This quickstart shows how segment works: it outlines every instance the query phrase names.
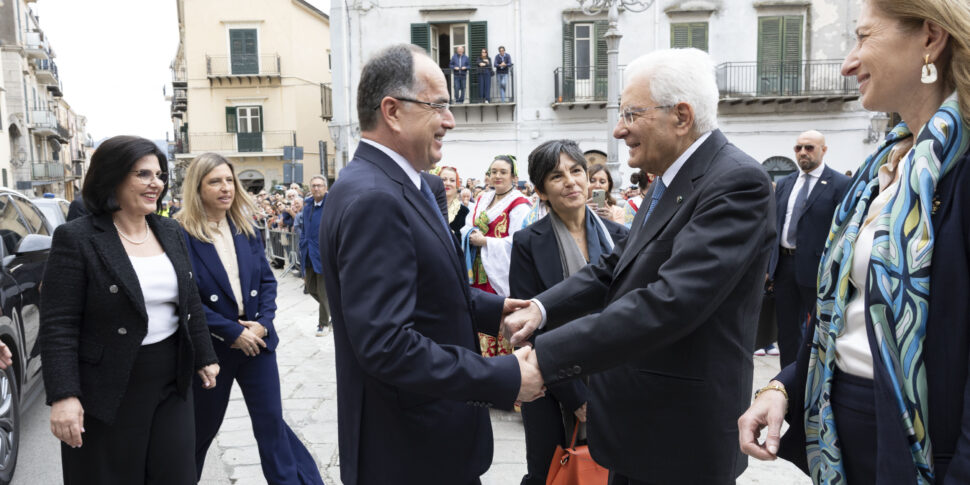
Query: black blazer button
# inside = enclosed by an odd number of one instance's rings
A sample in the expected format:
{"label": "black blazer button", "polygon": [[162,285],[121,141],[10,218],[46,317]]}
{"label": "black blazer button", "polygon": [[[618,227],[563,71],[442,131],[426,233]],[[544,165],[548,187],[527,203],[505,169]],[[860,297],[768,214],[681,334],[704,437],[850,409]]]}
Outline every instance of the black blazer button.
{"label": "black blazer button", "polygon": [[120,335],[126,335],[127,333],[127,329],[123,327],[122,327],[118,329],[117,332]]}
{"label": "black blazer button", "polygon": [[558,376],[561,378],[565,378],[570,374],[564,369],[560,369],[558,372]]}
{"label": "black blazer button", "polygon": [[573,375],[579,375],[581,372],[581,367],[578,365],[576,365],[572,367]]}
{"label": "black blazer button", "polygon": [[118,287],[115,285],[113,284],[109,286],[108,291],[113,294],[117,293],[118,291]]}

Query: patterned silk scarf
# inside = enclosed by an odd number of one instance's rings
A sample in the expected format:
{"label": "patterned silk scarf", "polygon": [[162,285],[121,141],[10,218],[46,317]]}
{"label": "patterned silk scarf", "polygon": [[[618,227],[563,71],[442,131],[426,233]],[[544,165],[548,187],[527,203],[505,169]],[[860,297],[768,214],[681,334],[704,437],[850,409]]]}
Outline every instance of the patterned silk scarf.
{"label": "patterned silk scarf", "polygon": [[[931,218],[935,190],[939,180],[952,169],[966,151],[969,140],[958,109],[956,94],[948,98],[920,132],[913,147],[901,161],[898,191],[873,221],[875,233],[866,282],[867,313],[874,330],[878,355],[874,356],[874,365],[883,367],[891,382],[901,425],[907,434],[919,484],[933,484],[934,471],[927,421],[928,410],[926,377],[923,359],[923,344],[926,330],[934,236]],[[878,169],[885,164],[894,144],[913,135],[904,123],[900,123],[860,169],[843,201],[836,211],[819,270],[817,311],[818,319],[809,365],[805,404],[805,426],[809,467],[814,483],[845,484],[846,480],[830,398],[835,369],[836,339],[844,331],[846,306],[851,295],[849,278],[856,238],[871,203],[879,191]]]}

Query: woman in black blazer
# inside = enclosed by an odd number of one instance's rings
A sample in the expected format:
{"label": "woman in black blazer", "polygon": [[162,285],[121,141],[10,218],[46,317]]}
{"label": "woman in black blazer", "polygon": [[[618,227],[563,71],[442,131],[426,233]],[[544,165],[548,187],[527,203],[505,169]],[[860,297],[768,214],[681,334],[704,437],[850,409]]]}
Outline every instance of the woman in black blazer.
{"label": "woman in black blazer", "polygon": [[462,204],[459,196],[460,178],[456,168],[449,166],[443,166],[438,170],[437,174],[442,180],[445,190],[448,220],[449,226],[458,241],[462,241],[460,232],[465,223],[466,218],[469,211],[468,207]]}
{"label": "woman in black blazer", "polygon": [[[570,140],[554,140],[541,144],[529,155],[529,177],[550,213],[532,225],[514,234],[510,268],[510,298],[529,299],[560,282],[586,264],[612,251],[613,246],[627,236],[628,228],[600,217],[586,206],[589,181],[586,160],[576,143]],[[521,406],[526,436],[528,474],[522,478],[522,485],[543,485],[556,445],[567,446],[566,438],[571,435],[573,418],[586,422],[587,388],[579,379],[548,387],[546,396]]]}
{"label": "woman in black blazer", "polygon": [[309,452],[284,420],[282,414],[280,382],[276,350],[280,339],[273,325],[276,309],[277,281],[269,266],[259,234],[249,221],[256,207],[236,177],[233,167],[224,157],[214,153],[204,153],[193,160],[186,173],[183,186],[184,206],[177,217],[182,226],[194,271],[194,278],[203,297],[206,319],[222,369],[219,387],[195,399],[195,449],[197,476],[201,477],[206,454],[222,423],[230,398],[230,393],[234,380],[241,387],[250,416],[264,477],[271,484],[323,484],[317,466]]}
{"label": "woman in black blazer", "polygon": [[189,384],[197,372],[207,389],[214,387],[219,370],[182,234],[177,222],[154,214],[167,190],[167,173],[160,169],[168,160],[152,141],[137,137],[120,136],[104,141],[95,152],[81,194],[91,214],[56,228],[41,294],[40,342],[47,402],[51,407],[51,430],[60,439],[64,484],[195,484],[192,392]]}

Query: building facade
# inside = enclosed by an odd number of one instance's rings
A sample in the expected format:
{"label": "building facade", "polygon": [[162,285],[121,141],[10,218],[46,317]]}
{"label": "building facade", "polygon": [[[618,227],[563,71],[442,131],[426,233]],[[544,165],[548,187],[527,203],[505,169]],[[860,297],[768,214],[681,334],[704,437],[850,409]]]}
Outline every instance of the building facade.
{"label": "building facade", "polygon": [[74,146],[88,142],[82,117],[72,111],[64,99],[55,59],[55,54],[29,5],[35,0],[13,0],[0,3],[0,59],[2,63],[4,96],[0,108],[0,118],[10,154],[0,159],[0,180],[3,186],[14,188],[30,196],[52,193],[61,197],[72,198],[82,176],[85,157]]}
{"label": "building facade", "polygon": [[[378,49],[395,42],[410,42],[424,47],[440,65],[454,91],[455,83],[448,64],[456,46],[463,46],[472,63],[465,100],[452,108],[458,126],[447,135],[443,163],[458,167],[463,177],[481,178],[494,154],[517,154],[520,174],[525,174],[527,153],[548,139],[569,138],[578,141],[590,159],[606,160],[613,126],[607,126],[607,11],[587,16],[574,0],[488,2],[470,1],[457,8],[453,2],[437,0],[382,0],[379,7],[367,0],[331,3],[335,103],[332,127],[337,145],[336,162],[339,167],[347,164],[360,137],[355,104],[356,86],[363,63]],[[874,147],[879,135],[872,130],[872,118],[886,116],[861,109],[855,80],[840,76],[840,65],[854,42],[853,33],[858,12],[856,3],[837,0],[656,0],[644,11],[619,10],[618,28],[622,36],[618,53],[619,69],[646,52],[667,47],[695,47],[709,52],[715,61],[720,94],[719,125],[730,140],[757,159],[776,177],[796,169],[792,147],[799,132],[816,128],[827,136],[828,152],[826,162],[839,171],[854,170]],[[491,78],[489,94],[479,92],[485,80],[475,72],[475,58],[485,48],[493,60],[501,45],[512,58],[507,97],[502,101],[496,76]],[[626,164],[628,153],[620,143],[618,157],[624,185],[633,171]]]}
{"label": "building facade", "polygon": [[171,111],[175,136],[172,146],[176,162],[175,193],[179,193],[179,175],[194,157],[205,152],[218,152],[233,162],[237,175],[247,189],[254,192],[276,185],[305,182],[314,174],[329,172],[332,178],[332,145],[327,125],[330,115],[329,17],[303,0],[212,0],[201,2],[177,0],[180,40],[171,68],[173,74]]}

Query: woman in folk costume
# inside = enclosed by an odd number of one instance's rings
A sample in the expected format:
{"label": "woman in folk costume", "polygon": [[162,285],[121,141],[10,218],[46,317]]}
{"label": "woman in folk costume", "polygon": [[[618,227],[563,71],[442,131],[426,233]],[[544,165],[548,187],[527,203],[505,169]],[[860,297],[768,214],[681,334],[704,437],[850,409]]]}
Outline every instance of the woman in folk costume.
{"label": "woman in folk costume", "polygon": [[[462,233],[466,262],[472,287],[503,296],[509,295],[509,268],[513,234],[522,227],[524,220],[531,208],[528,198],[516,189],[517,175],[514,156],[500,155],[494,158],[487,173],[488,183],[494,190],[481,195],[467,217]],[[479,333],[482,353],[486,356],[505,355],[512,353],[511,344],[500,335],[498,339]]]}

